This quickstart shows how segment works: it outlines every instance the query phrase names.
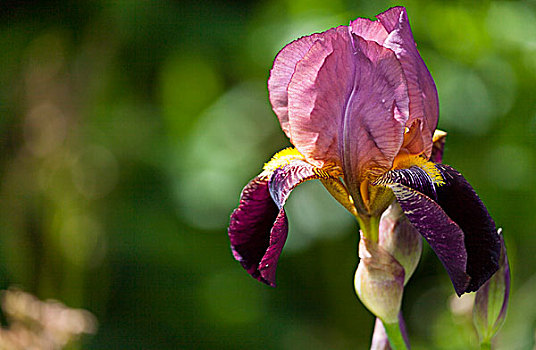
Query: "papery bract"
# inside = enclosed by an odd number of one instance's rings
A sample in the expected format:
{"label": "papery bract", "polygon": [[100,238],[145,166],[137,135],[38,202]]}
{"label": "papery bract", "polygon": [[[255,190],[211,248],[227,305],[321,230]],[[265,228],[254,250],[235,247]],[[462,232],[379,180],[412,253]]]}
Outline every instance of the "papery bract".
{"label": "papery bract", "polygon": [[404,269],[393,256],[380,246],[371,242],[361,235],[359,247],[359,253],[360,261],[355,275],[354,282],[356,293],[364,305],[376,316],[386,323],[397,323],[401,305],[403,293],[405,276]]}
{"label": "papery bract", "polygon": [[379,224],[379,232],[378,245],[391,254],[404,269],[404,284],[406,284],[416,268],[420,259],[422,250],[422,239],[419,233],[405,216],[399,204],[394,201],[381,216]]}

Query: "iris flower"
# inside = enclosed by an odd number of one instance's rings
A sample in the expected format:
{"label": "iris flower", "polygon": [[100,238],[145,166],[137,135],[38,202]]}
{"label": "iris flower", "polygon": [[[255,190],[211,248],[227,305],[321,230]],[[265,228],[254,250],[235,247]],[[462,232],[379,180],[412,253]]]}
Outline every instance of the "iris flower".
{"label": "iris flower", "polygon": [[358,18],[346,26],[341,26],[295,40],[283,48],[275,58],[268,82],[270,102],[283,130],[294,147],[283,150],[266,163],[262,172],[245,186],[237,209],[232,213],[228,233],[233,254],[251,276],[271,286],[275,286],[276,266],[287,236],[288,222],[284,205],[292,189],[305,180],[319,179],[329,192],[356,218],[368,239],[377,240],[379,216],[396,199],[411,223],[427,241],[446,269],[458,295],[476,290],[492,276],[498,268],[500,242],[494,222],[472,187],[456,169],[440,163],[445,133],[436,131],[438,119],[438,97],[434,82],[416,47],[405,9],[397,6],[378,15],[376,20]]}

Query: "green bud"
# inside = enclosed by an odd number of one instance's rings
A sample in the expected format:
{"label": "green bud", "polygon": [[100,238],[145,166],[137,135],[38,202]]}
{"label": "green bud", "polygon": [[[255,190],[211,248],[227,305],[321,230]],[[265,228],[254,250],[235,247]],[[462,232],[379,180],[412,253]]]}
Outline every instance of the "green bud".
{"label": "green bud", "polygon": [[481,343],[490,343],[493,337],[501,327],[505,320],[509,297],[510,285],[510,270],[503,238],[501,234],[501,253],[499,263],[499,270],[476,292],[473,310],[473,322],[479,336]]}

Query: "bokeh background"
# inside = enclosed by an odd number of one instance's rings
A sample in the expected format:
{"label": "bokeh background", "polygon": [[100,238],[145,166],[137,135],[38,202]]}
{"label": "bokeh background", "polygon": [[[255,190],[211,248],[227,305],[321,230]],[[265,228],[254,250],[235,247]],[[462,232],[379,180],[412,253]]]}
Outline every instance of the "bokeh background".
{"label": "bokeh background", "polygon": [[[534,349],[536,318],[536,180],[536,1],[366,1],[348,0],[178,1],[161,0],[29,1],[3,0],[0,4],[0,289],[15,285],[44,299],[55,298],[70,306],[90,310],[99,320],[99,332],[70,347],[88,349],[368,349],[374,319],[354,296],[353,277],[357,262],[357,225],[343,208],[333,201],[319,183],[306,183],[293,192],[287,206],[291,230],[278,270],[278,287],[274,289],[254,281],[231,256],[226,230],[229,214],[237,204],[240,190],[272,154],[288,145],[268,102],[266,82],[275,53],[292,39],[348,22],[357,17],[371,17],[394,5],[406,5],[418,47],[436,82],[441,102],[440,128],[449,132],[444,161],[460,170],[474,186],[505,235],[513,274],[511,301],[506,323],[497,339],[496,349]],[[470,299],[455,300],[448,276],[431,250],[426,246],[421,262],[406,291],[403,305],[414,349],[475,349],[476,337],[470,322]]]}

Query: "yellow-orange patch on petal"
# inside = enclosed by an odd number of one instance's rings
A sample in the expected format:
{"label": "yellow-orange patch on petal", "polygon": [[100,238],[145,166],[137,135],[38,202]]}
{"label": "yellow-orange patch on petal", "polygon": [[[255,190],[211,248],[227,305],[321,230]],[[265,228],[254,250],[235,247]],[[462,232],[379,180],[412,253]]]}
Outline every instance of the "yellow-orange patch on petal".
{"label": "yellow-orange patch on petal", "polygon": [[[263,171],[259,176],[268,176],[272,174],[276,169],[281,168],[297,160],[306,161],[305,157],[294,147],[288,147],[275,154],[268,162],[264,164]],[[313,170],[318,176],[318,178],[322,178],[337,177],[342,176],[342,172],[339,167],[332,165],[327,164],[321,168],[317,168]]]}
{"label": "yellow-orange patch on petal", "polygon": [[[327,165],[321,168],[319,167],[312,169],[314,176],[310,177],[305,180],[319,179],[331,195],[353,215],[356,216],[357,212],[354,202],[346,187],[339,178],[342,176],[342,172],[339,167],[331,165]],[[296,148],[290,147],[275,154],[269,162],[265,163],[260,177],[269,177],[278,169],[297,161],[302,161],[306,162],[305,158]]]}
{"label": "yellow-orange patch on petal", "polygon": [[296,160],[305,160],[305,158],[296,148],[292,147],[287,148],[282,150],[274,155],[268,162],[264,164],[263,171],[260,175],[261,177],[265,177],[270,175],[277,169],[285,166]]}
{"label": "yellow-orange patch on petal", "polygon": [[395,157],[393,162],[393,166],[391,170],[400,169],[406,169],[411,167],[416,166],[424,170],[430,177],[435,185],[440,186],[445,183],[443,178],[441,174],[433,162],[427,161],[424,157],[420,155],[416,155],[406,154],[401,153]]}

